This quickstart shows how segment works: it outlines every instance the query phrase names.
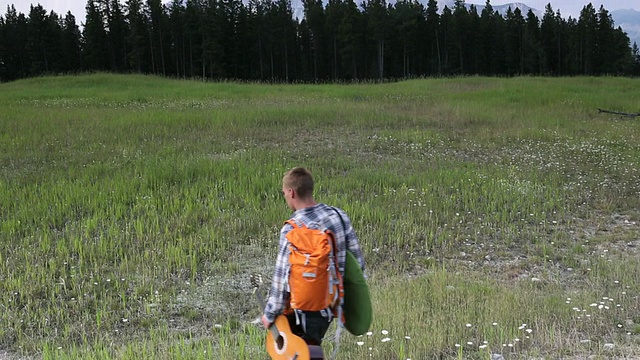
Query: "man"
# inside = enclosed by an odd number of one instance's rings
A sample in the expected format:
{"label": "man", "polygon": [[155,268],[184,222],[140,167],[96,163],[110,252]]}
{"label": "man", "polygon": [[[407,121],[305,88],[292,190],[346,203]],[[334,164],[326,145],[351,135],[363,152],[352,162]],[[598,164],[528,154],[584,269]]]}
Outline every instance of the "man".
{"label": "man", "polygon": [[[353,252],[364,272],[364,258],[350,220],[344,211],[315,201],[313,195],[314,183],[312,175],[306,168],[297,167],[290,170],[284,175],[282,190],[286,203],[294,212],[291,218],[299,223],[305,224],[318,223],[332,232],[335,236],[339,272],[344,276],[346,257],[346,250]],[[290,268],[289,260],[290,250],[286,234],[294,228],[289,224],[285,224],[280,231],[279,247],[270,294],[262,318],[262,322],[265,328],[269,328],[279,314],[283,313],[289,303],[290,297],[288,290],[288,276]],[[295,313],[287,315],[293,333],[301,337],[310,345],[320,345],[332,319],[331,315],[324,312],[305,312],[301,322]]]}

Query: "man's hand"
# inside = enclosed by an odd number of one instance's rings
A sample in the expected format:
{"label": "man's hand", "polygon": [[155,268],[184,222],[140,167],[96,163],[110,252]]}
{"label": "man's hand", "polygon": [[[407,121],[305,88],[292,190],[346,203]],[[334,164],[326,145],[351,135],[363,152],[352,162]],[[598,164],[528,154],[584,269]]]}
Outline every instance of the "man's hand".
{"label": "man's hand", "polygon": [[271,324],[272,323],[268,321],[265,315],[262,315],[262,318],[261,318],[263,326],[265,329],[269,329],[269,328]]}

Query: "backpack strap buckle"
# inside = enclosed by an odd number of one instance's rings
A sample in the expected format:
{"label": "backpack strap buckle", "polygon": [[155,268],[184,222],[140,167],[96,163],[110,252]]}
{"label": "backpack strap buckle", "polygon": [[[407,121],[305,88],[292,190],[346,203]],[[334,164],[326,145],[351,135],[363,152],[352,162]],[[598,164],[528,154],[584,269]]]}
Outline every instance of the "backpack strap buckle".
{"label": "backpack strap buckle", "polygon": [[321,316],[327,319],[328,322],[331,322],[333,318],[333,312],[332,310],[328,308],[329,309],[324,309],[320,311]]}

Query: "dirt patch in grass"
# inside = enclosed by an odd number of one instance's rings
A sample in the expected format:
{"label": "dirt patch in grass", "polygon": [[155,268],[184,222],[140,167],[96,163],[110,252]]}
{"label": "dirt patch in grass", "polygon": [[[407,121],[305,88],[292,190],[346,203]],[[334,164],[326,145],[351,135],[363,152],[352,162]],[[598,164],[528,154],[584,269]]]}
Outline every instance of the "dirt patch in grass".
{"label": "dirt patch in grass", "polygon": [[179,324],[186,322],[191,323],[206,319],[210,320],[217,324],[223,324],[229,321],[245,323],[255,319],[260,313],[259,306],[250,281],[249,275],[253,273],[260,273],[265,280],[265,284],[261,291],[266,294],[273,270],[276,249],[265,249],[259,245],[242,245],[236,248],[227,265],[223,268],[214,270],[195,286],[180,293],[177,297],[174,305],[173,322],[176,324],[171,327],[180,327]]}

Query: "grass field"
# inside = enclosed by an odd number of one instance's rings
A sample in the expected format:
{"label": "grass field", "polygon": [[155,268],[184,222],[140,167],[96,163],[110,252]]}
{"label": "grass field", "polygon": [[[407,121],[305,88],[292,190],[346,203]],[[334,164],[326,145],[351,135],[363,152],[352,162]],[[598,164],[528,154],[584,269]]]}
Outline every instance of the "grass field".
{"label": "grass field", "polygon": [[371,333],[361,337],[341,336],[340,359],[500,359],[581,359],[640,358],[640,119],[598,113],[597,108],[633,113],[640,111],[640,87],[634,78],[465,78],[417,80],[385,84],[337,85],[267,85],[179,81],[153,77],[96,74],[71,77],[45,77],[0,85],[0,358],[93,359],[266,359],[263,330],[250,323],[260,314],[249,284],[249,273],[272,271],[279,227],[290,214],[280,194],[282,173],[299,164],[310,168],[317,179],[316,199],[345,209],[350,215],[365,253],[375,312]]}

